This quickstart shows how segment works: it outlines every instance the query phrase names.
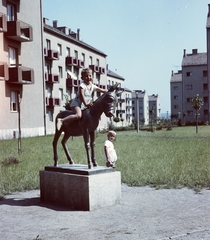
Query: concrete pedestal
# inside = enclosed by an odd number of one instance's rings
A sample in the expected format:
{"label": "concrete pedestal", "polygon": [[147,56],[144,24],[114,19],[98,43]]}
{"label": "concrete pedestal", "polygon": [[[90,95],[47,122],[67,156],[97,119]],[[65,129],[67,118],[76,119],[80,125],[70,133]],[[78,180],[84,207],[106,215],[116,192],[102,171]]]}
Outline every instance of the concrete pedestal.
{"label": "concrete pedestal", "polygon": [[72,165],[66,164],[62,164],[57,167],[46,166],[44,171],[40,171],[40,189],[41,201],[47,203],[53,204],[71,209],[78,210],[90,211],[99,208],[116,204],[120,202],[121,196],[121,173],[112,168],[102,167],[99,166],[89,170],[87,165],[82,165],[76,164]]}

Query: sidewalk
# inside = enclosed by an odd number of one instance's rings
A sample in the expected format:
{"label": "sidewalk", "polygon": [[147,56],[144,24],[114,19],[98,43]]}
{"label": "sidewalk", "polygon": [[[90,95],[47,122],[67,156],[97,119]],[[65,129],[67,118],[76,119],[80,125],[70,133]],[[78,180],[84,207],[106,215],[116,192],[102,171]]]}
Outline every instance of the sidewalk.
{"label": "sidewalk", "polygon": [[31,240],[36,239],[42,240],[55,239],[94,240],[103,239],[120,240],[124,239],[133,240],[137,239],[144,240],[148,239],[153,240],[179,239],[188,240],[205,240],[210,239],[210,190],[203,190],[198,194],[191,190],[185,188],[180,190],[170,189],[156,190],[149,187],[129,187],[123,184],[122,187],[122,196],[121,203],[114,206],[103,208],[89,212],[85,211],[68,211],[65,209],[40,203],[39,190],[35,190],[26,192],[19,192],[9,196],[0,202],[0,211],[1,215],[0,228],[0,239],[5,240],[27,239]]}

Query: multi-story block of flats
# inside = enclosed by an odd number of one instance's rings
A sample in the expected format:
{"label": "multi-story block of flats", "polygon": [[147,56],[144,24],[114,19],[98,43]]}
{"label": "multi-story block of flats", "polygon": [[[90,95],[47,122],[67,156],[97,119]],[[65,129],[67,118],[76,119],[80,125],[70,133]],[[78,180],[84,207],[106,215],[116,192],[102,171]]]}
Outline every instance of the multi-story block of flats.
{"label": "multi-story block of flats", "polygon": [[[45,64],[44,68],[45,82],[46,115],[47,134],[54,133],[55,125],[55,118],[58,113],[63,110],[67,99],[69,100],[74,98],[81,81],[81,72],[83,68],[91,68],[93,71],[93,83],[102,88],[107,89],[106,64],[106,54],[85,43],[80,40],[80,31],[78,28],[76,33],[66,27],[59,27],[57,21],[53,21],[52,27],[49,23],[48,19],[44,18],[44,50]],[[100,120],[99,128],[104,128],[107,124],[107,119],[104,114],[103,114]],[[101,93],[95,93],[94,99],[98,98]]]}
{"label": "multi-story block of flats", "polygon": [[7,139],[15,137],[19,137],[20,133],[22,137],[44,135],[45,130],[44,123],[44,104],[43,73],[42,69],[43,65],[42,56],[42,28],[41,1],[30,1],[29,5],[27,0],[17,1],[13,0],[2,0],[0,4],[0,95],[1,99],[0,104],[0,139]]}
{"label": "multi-story block of flats", "polygon": [[198,120],[204,123],[208,120],[209,116],[209,106],[208,102],[209,96],[208,89],[209,83],[208,85],[207,57],[207,53],[198,53],[197,49],[193,49],[191,53],[187,54],[185,49],[184,52],[182,62],[182,70],[177,73],[172,73],[170,84],[171,88],[171,118],[179,119],[185,122],[195,122],[195,111],[192,107],[192,98],[199,93],[199,97],[202,98],[204,103],[199,112],[200,115]]}

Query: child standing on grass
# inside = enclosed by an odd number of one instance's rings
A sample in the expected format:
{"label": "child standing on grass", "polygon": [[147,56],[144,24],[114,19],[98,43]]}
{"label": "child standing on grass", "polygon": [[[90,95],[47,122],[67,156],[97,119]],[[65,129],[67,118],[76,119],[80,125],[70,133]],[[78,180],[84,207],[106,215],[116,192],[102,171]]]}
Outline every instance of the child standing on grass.
{"label": "child standing on grass", "polygon": [[107,135],[107,139],[104,143],[104,153],[106,164],[107,167],[111,167],[115,168],[115,163],[117,160],[117,155],[115,150],[114,147],[113,141],[115,140],[116,136],[116,132],[114,131],[109,131]]}
{"label": "child standing on grass", "polygon": [[57,123],[57,129],[60,130],[61,126],[66,123],[70,120],[76,120],[81,118],[82,116],[82,111],[83,109],[91,107],[93,104],[92,100],[93,102],[92,96],[93,98],[93,92],[95,92],[95,91],[104,93],[108,91],[107,90],[97,87],[96,85],[92,83],[93,78],[92,74],[92,70],[89,68],[87,68],[82,70],[81,77],[83,81],[80,85],[79,88],[79,90],[76,96],[72,102],[70,106],[72,111],[75,113],[62,119],[58,118]]}

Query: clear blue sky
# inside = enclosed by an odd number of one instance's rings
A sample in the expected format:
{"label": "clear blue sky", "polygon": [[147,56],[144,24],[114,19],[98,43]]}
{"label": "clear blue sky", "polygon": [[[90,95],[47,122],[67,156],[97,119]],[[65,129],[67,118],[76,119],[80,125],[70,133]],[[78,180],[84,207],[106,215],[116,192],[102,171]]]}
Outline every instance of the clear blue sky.
{"label": "clear blue sky", "polygon": [[198,49],[198,52],[206,52],[206,21],[207,17],[209,0],[73,0],[42,0],[43,8],[43,17],[48,18],[51,26],[53,20],[58,20],[58,26],[65,26],[76,32],[79,27],[81,40],[107,54],[107,63],[110,69],[125,78],[125,85],[128,89],[133,90],[137,89],[146,90],[147,94],[158,94],[160,98],[162,114],[170,110],[170,83],[171,71],[177,72],[181,67],[183,52],[185,48],[187,53],[191,53],[192,49]]}

